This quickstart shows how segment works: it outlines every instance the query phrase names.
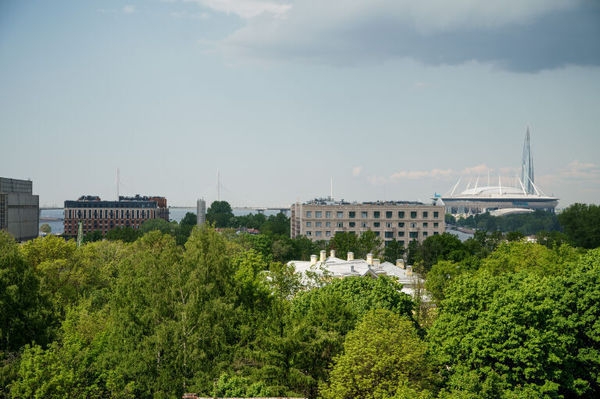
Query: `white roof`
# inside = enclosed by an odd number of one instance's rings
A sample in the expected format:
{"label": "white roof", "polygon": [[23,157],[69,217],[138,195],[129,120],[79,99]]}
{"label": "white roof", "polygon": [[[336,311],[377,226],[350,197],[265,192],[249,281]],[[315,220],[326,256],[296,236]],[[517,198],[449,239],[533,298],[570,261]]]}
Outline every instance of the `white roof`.
{"label": "white roof", "polygon": [[403,287],[402,291],[412,296],[414,292],[412,287],[418,282],[424,282],[419,276],[408,269],[404,269],[389,262],[384,262],[380,264],[369,265],[366,260],[361,259],[349,260],[345,260],[335,257],[327,257],[324,262],[319,260],[313,264],[309,261],[290,261],[288,264],[294,265],[296,272],[301,274],[303,283],[308,284],[309,279],[309,274],[313,273],[319,276],[327,274],[334,278],[341,278],[351,276],[358,276],[362,277],[369,276],[373,277],[384,276],[389,276],[395,278]]}

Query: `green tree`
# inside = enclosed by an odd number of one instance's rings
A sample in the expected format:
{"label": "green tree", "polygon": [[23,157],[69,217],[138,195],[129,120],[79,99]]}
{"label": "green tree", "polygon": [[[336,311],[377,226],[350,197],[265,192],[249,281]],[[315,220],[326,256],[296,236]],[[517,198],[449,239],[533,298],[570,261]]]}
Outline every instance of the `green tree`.
{"label": "green tree", "polygon": [[42,233],[46,234],[50,234],[52,230],[50,225],[47,223],[45,223],[41,225],[39,229]]}
{"label": "green tree", "polygon": [[52,343],[48,348],[44,349],[38,345],[26,346],[22,355],[18,377],[11,385],[11,397],[39,397],[49,398],[68,397],[73,398],[110,397],[110,392],[106,385],[104,365],[101,358],[108,349],[109,343],[107,333],[107,311],[91,311],[91,301],[86,300],[76,307],[69,310],[61,328],[60,340]]}
{"label": "green tree", "polygon": [[[573,251],[567,250],[553,258],[544,256],[545,247],[521,243],[512,243],[498,249],[502,252],[493,260],[485,260],[481,269],[472,275],[462,274],[449,286],[440,307],[440,313],[428,335],[430,349],[445,380],[441,397],[492,397],[496,398],[533,397],[595,397],[599,394],[598,381],[600,366],[600,330],[594,321],[600,313],[600,289],[597,282],[600,278],[600,252],[596,251],[573,260]],[[505,268],[496,266],[508,263]]]}
{"label": "green tree", "polygon": [[404,245],[395,240],[386,242],[384,250],[384,255],[383,253],[384,260],[389,262],[394,263],[399,259],[403,259],[405,251]]}
{"label": "green tree", "polygon": [[176,241],[178,245],[184,245],[188,239],[190,235],[192,230],[197,224],[197,218],[195,213],[187,212],[185,216],[180,220],[176,236]]}
{"label": "green tree", "polygon": [[440,260],[460,261],[466,257],[467,253],[460,239],[455,235],[448,233],[444,233],[440,235],[434,235],[426,238],[422,243],[418,245],[414,257],[414,263],[419,266],[416,270],[426,276],[433,265]]}
{"label": "green tree", "polygon": [[120,241],[124,242],[129,243],[133,242],[139,238],[141,234],[139,231],[135,229],[130,226],[126,226],[122,227],[117,227],[107,232],[105,238],[112,241]]}
{"label": "green tree", "polygon": [[153,219],[149,219],[143,222],[140,227],[139,230],[142,235],[148,232],[153,231],[159,231],[164,234],[169,234],[175,236],[177,233],[178,226],[176,222],[169,222],[164,219],[160,218]]}
{"label": "green tree", "polygon": [[373,254],[373,258],[380,258],[382,254],[382,250],[383,242],[373,231],[369,230],[360,234],[357,241],[357,249],[355,252],[355,256],[359,258],[366,259],[366,255],[369,253]]}
{"label": "green tree", "polygon": [[274,215],[269,216],[267,220],[260,226],[261,233],[268,234],[274,236],[285,236],[289,237],[290,233],[290,218],[286,216],[282,211]]}
{"label": "green tree", "polygon": [[600,206],[596,205],[589,205],[576,203],[563,210],[558,216],[560,224],[572,245],[588,249],[600,247]]}
{"label": "green tree", "polygon": [[289,367],[285,374],[298,377],[290,382],[291,389],[309,397],[316,397],[319,384],[327,380],[329,367],[334,356],[341,353],[345,336],[368,311],[374,309],[387,309],[399,315],[412,317],[413,304],[409,296],[400,292],[401,286],[393,280],[383,277],[375,279],[356,277],[349,277],[342,279],[337,279],[320,288],[301,293],[293,300],[289,319],[287,323],[285,339],[288,357],[284,363]]}
{"label": "green tree", "polygon": [[42,328],[46,320],[44,299],[39,295],[39,280],[32,264],[19,250],[18,245],[10,234],[0,230],[0,354],[17,351],[20,347],[35,340],[43,344],[47,342],[46,328]]}
{"label": "green tree", "polygon": [[206,215],[206,221],[218,228],[234,227],[232,225],[234,216],[232,209],[230,205],[227,201],[214,201],[207,210]]}
{"label": "green tree", "polygon": [[425,398],[433,397],[428,390],[432,378],[429,363],[426,357],[426,345],[419,337],[412,321],[386,309],[376,309],[367,313],[355,329],[348,333],[344,343],[344,351],[334,358],[329,384],[322,384],[320,392],[323,399],[383,398],[402,397]]}

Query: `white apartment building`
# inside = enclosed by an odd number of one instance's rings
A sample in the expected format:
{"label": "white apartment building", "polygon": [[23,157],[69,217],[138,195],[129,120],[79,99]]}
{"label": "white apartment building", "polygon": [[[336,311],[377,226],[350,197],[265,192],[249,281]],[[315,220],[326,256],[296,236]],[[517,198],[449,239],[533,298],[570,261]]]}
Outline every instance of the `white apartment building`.
{"label": "white apartment building", "polygon": [[422,241],[432,235],[445,233],[445,207],[414,202],[397,201],[352,203],[327,199],[317,199],[303,203],[296,203],[291,206],[291,238],[305,236],[314,241],[323,240],[328,241],[338,232],[350,232],[358,235],[369,230],[373,231],[384,243],[395,240],[406,246],[413,240]]}

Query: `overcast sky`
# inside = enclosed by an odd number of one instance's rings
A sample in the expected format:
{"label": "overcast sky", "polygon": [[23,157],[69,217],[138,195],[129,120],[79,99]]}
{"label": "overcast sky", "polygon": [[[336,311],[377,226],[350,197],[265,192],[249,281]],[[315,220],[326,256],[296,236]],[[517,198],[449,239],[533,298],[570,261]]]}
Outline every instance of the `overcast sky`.
{"label": "overcast sky", "polygon": [[458,180],[505,181],[518,175],[525,132],[530,129],[536,183],[546,194],[559,196],[561,208],[576,202],[600,204],[600,2],[593,0],[393,0],[306,0],[36,1],[5,0],[0,2],[0,176],[31,180],[42,206],[58,205],[87,193],[109,200],[117,197],[117,169],[120,194],[163,195],[174,206],[194,205],[198,198],[227,200],[234,206],[283,206],[331,194],[346,201],[411,200],[427,201],[436,193],[448,193]]}

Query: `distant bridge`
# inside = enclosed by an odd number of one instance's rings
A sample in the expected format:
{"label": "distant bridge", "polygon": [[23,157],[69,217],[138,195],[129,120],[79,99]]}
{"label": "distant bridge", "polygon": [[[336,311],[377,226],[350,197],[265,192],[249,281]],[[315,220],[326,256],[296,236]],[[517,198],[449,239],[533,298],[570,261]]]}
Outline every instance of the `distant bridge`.
{"label": "distant bridge", "polygon": [[252,211],[255,211],[259,213],[264,213],[267,211],[275,211],[281,213],[286,213],[290,212],[290,206],[285,206],[287,207],[233,207],[233,209]]}

